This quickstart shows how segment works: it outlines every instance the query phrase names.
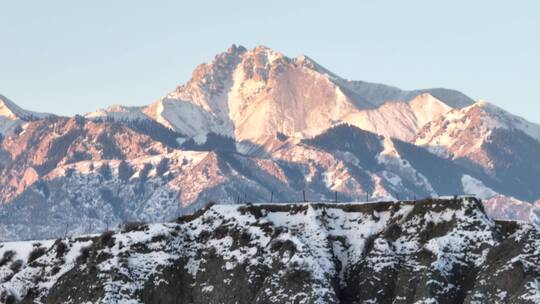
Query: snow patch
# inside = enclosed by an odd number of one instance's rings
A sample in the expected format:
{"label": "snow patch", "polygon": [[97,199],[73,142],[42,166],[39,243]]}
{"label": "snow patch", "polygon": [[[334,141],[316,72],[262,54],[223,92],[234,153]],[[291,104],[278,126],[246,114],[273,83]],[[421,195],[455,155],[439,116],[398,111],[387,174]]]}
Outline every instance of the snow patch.
{"label": "snow patch", "polygon": [[487,187],[480,181],[470,176],[465,174],[463,175],[461,180],[463,188],[464,193],[474,195],[482,199],[488,199],[498,194],[491,189]]}

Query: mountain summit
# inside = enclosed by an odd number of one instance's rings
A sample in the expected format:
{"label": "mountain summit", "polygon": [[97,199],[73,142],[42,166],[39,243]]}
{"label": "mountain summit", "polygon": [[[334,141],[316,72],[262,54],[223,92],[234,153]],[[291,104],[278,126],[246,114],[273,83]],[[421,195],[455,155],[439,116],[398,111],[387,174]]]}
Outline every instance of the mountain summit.
{"label": "mountain summit", "polygon": [[[436,118],[451,108],[458,108],[472,104],[473,100],[457,91],[438,89],[407,91],[384,85],[344,79],[331,72],[307,56],[291,58],[264,46],[258,46],[250,50],[244,47],[233,45],[225,52],[217,55],[212,62],[199,65],[188,82],[142,110],[150,118],[188,137],[203,138],[211,132],[232,138],[240,142],[245,140],[260,144],[279,133],[288,136],[303,138],[316,135],[332,126],[345,122],[369,130],[409,140],[420,127],[426,123],[426,118]],[[403,132],[383,133],[388,120],[400,119],[393,113],[397,111],[408,111],[410,115],[399,123],[404,125]],[[379,108],[387,103],[407,103],[417,99],[414,105],[408,105],[394,104]],[[418,102],[429,99],[427,106],[418,106]]]}

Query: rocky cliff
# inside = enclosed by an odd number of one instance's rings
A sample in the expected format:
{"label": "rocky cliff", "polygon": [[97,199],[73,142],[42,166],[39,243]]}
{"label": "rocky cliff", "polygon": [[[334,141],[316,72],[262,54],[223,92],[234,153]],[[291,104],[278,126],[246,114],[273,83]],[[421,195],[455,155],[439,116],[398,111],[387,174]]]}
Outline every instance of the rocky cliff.
{"label": "rocky cliff", "polygon": [[315,203],[215,205],[209,206],[192,215],[178,218],[175,222],[156,224],[130,223],[118,231],[89,236],[51,241],[7,243],[0,244],[0,303],[537,303],[540,299],[540,242],[539,232],[528,224],[494,221],[487,217],[480,202],[472,197],[422,200],[421,201],[336,204]]}

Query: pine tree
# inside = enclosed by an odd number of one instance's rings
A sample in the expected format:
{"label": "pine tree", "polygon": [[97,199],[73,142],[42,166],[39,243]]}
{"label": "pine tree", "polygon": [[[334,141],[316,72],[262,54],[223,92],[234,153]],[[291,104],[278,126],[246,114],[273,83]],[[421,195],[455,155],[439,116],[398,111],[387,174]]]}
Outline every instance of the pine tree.
{"label": "pine tree", "polygon": [[167,158],[162,158],[156,167],[156,172],[157,176],[162,176],[169,168],[169,159]]}
{"label": "pine tree", "polygon": [[126,161],[122,160],[119,165],[118,170],[118,176],[120,180],[126,181],[134,174],[134,170],[133,169]]}
{"label": "pine tree", "polygon": [[146,163],[140,171],[139,174],[140,181],[143,182],[147,180],[148,178],[149,173],[153,167],[151,164],[147,163]]}
{"label": "pine tree", "polygon": [[111,173],[111,169],[108,163],[104,163],[98,170],[99,174],[106,180],[110,180],[112,175]]}

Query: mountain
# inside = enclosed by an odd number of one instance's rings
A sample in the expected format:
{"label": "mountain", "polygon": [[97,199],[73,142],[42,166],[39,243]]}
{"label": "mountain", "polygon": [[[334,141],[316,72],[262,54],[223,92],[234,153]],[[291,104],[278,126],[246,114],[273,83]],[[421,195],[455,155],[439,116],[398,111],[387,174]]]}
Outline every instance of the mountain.
{"label": "mountain", "polygon": [[486,102],[479,102],[469,107],[453,110],[437,120],[427,123],[419,133],[414,144],[426,147],[436,154],[453,160],[472,170],[484,172],[500,182],[503,188],[502,192],[522,200],[535,201],[540,195],[540,189],[535,186],[540,175],[540,126],[526,121]]}
{"label": "mountain", "polygon": [[73,117],[42,115],[23,110],[10,101],[5,101],[5,118],[22,126],[15,132],[7,132],[0,142],[0,240],[8,240],[56,238],[66,233],[81,234],[117,226],[128,221],[164,221],[197,210],[210,201],[229,203],[281,201],[358,201],[390,199],[407,199],[468,194],[483,198],[489,214],[498,218],[526,219],[536,223],[535,208],[525,208],[540,199],[540,191],[536,184],[540,176],[540,127],[485,102],[476,102],[458,91],[435,89],[405,91],[384,85],[343,79],[306,56],[291,58],[262,45],[251,50],[234,45],[229,50],[216,56],[212,62],[198,66],[187,83],[147,106],[137,107],[116,106]]}
{"label": "mountain", "polygon": [[4,96],[0,94],[0,135],[4,136],[11,134],[24,124],[26,122],[34,120],[43,118],[49,115],[49,114],[38,113],[25,110],[16,105],[16,104]]}
{"label": "mountain", "polygon": [[[438,154],[450,156],[454,158],[469,158],[484,168],[489,169],[489,165],[482,161],[481,157],[474,157],[473,154],[478,153],[482,146],[493,139],[493,134],[499,131],[508,131],[519,132],[537,141],[540,141],[540,126],[529,122],[502,109],[488,102],[480,101],[468,107],[452,110],[445,115],[433,120],[425,125],[416,138],[415,143],[419,145],[427,146]],[[466,145],[474,139],[477,145]]]}
{"label": "mountain", "polygon": [[192,215],[179,218],[173,222],[158,224],[129,223],[117,232],[104,232],[100,235],[44,241],[3,243],[0,248],[0,300],[4,303],[321,303],[534,303],[540,295],[537,285],[540,275],[538,252],[540,235],[534,227],[524,223],[493,221],[487,217],[479,201],[471,198],[400,202],[382,202],[370,204],[250,204],[209,206]]}
{"label": "mountain", "polygon": [[[451,108],[473,104],[472,100],[459,92],[441,89],[405,91],[392,87],[364,82],[349,81],[337,76],[306,56],[291,58],[262,45],[251,50],[233,45],[227,52],[217,55],[211,63],[197,66],[189,82],[142,110],[149,117],[189,137],[204,138],[205,134],[211,132],[234,138],[237,142],[248,141],[260,144],[277,133],[300,137],[313,136],[341,122],[347,122],[370,131],[383,131],[389,120],[398,120],[408,132],[403,135],[396,132],[385,134],[408,140],[427,122],[443,114]],[[379,109],[381,105],[392,101],[398,102]],[[395,115],[396,112],[409,112],[407,116]],[[407,109],[400,109],[407,102]],[[430,104],[425,107],[419,105],[424,103]]]}
{"label": "mountain", "polygon": [[[188,82],[147,107],[141,108],[113,107],[109,109],[86,114],[86,118],[111,117],[118,120],[151,119],[199,142],[204,141],[206,134],[213,133],[233,138],[238,142],[247,141],[264,146],[278,133],[303,138],[317,135],[332,126],[342,123],[348,123],[368,131],[405,140],[412,140],[421,127],[452,109],[472,105],[474,101],[460,92],[444,89],[434,89],[407,91],[384,85],[358,81],[350,81],[337,76],[306,56],[291,58],[262,45],[250,50],[233,45],[227,51],[216,56],[212,62],[198,66]],[[390,121],[395,127],[387,128]]]}
{"label": "mountain", "polygon": [[104,109],[100,109],[96,111],[85,114],[84,116],[89,119],[94,119],[122,121],[128,121],[145,120],[149,119],[142,111],[143,107],[130,107],[119,105],[114,105]]}
{"label": "mountain", "polygon": [[414,140],[419,130],[426,124],[443,116],[453,109],[429,93],[422,93],[405,102],[401,101],[391,101],[384,103],[375,109],[354,112],[345,116],[343,120],[364,130],[390,137],[406,141]]}

